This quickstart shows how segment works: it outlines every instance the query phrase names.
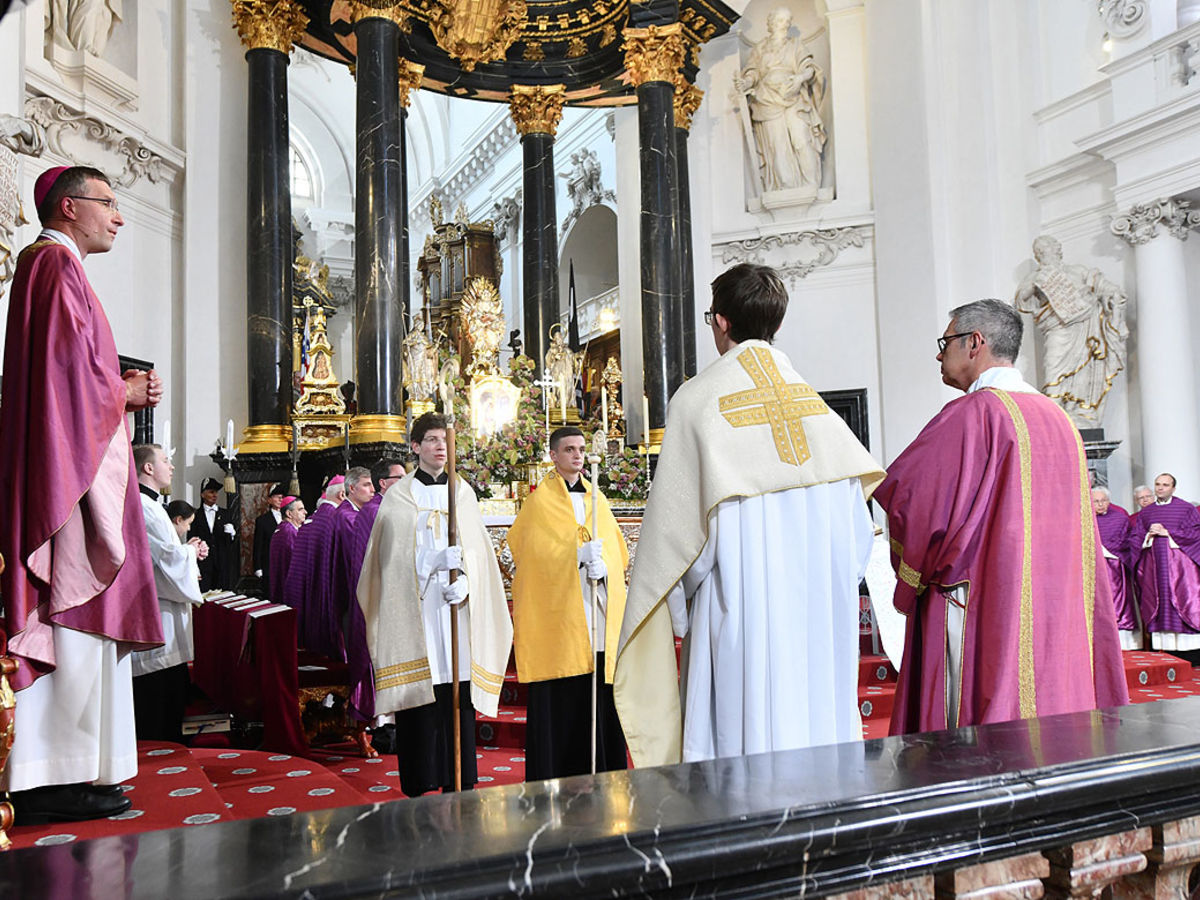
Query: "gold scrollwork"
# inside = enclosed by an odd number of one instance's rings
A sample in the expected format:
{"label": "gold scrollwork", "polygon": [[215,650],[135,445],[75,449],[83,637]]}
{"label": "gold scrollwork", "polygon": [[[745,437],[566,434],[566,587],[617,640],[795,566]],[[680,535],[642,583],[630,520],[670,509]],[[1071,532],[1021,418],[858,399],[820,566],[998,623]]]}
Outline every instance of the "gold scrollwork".
{"label": "gold scrollwork", "polygon": [[684,41],[681,23],[676,22],[665,26],[652,25],[646,28],[627,28],[623,31],[625,44],[625,63],[635,86],[651,82],[676,82],[684,60]]}
{"label": "gold scrollwork", "polygon": [[351,12],[350,19],[352,23],[371,18],[378,18],[393,22],[403,31],[407,33],[411,30],[411,24],[408,12],[403,9],[399,3],[388,3],[377,0],[373,2],[362,2],[358,0],[351,3]]}
{"label": "gold scrollwork", "polygon": [[402,107],[408,107],[410,103],[412,90],[420,90],[425,66],[406,59],[401,59],[399,69],[399,97]]}
{"label": "gold scrollwork", "polygon": [[309,20],[297,0],[232,0],[232,9],[235,27],[243,44],[248,49],[272,49],[285,54],[290,54],[294,43],[304,32]]}
{"label": "gold scrollwork", "polygon": [[704,93],[694,85],[685,81],[681,78],[677,84],[673,100],[674,106],[675,126],[689,132],[693,116],[701,103]]}
{"label": "gold scrollwork", "polygon": [[502,60],[510,47],[517,39],[526,20],[527,10],[524,0],[435,0],[428,7],[428,23],[439,46],[451,56],[460,61],[465,71],[473,71],[477,64]]}
{"label": "gold scrollwork", "polygon": [[520,136],[538,133],[554,135],[562,116],[562,110],[566,100],[565,85],[527,85],[513,84],[510,99],[510,111]]}

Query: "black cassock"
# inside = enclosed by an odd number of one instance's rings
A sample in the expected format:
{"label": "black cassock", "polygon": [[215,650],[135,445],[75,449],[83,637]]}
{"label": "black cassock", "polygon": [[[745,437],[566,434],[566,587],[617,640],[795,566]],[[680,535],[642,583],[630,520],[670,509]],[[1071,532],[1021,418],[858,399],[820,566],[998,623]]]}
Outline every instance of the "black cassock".
{"label": "black cassock", "polygon": [[261,571],[260,582],[264,596],[270,597],[269,583],[270,551],[271,539],[279,524],[272,510],[269,509],[256,519],[253,543],[252,568],[256,571]]}
{"label": "black cassock", "polygon": [[[238,581],[239,561],[240,557],[235,523],[228,511],[218,507],[214,520],[213,530],[209,529],[205,510],[202,504],[197,510],[187,538],[198,537],[208,545],[209,553],[207,559],[198,562],[201,592],[217,589],[235,590]],[[225,524],[234,524],[234,535],[229,535],[225,528]]]}

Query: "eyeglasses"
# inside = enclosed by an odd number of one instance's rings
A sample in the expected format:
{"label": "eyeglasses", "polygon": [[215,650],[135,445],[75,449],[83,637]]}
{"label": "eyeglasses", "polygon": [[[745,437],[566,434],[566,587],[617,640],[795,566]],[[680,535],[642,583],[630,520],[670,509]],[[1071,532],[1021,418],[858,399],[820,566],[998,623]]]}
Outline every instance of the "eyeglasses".
{"label": "eyeglasses", "polygon": [[110,211],[115,212],[119,211],[118,201],[114,198],[107,198],[84,196],[69,195],[69,199],[84,200],[88,200],[99,203],[107,207]]}
{"label": "eyeglasses", "polygon": [[944,336],[937,339],[938,352],[943,353],[945,352],[950,341],[963,337],[968,337],[975,333],[973,332],[969,332],[965,333],[958,333]]}
{"label": "eyeglasses", "polygon": [[707,326],[711,326],[713,322],[714,312],[711,308],[703,313],[704,322]]}

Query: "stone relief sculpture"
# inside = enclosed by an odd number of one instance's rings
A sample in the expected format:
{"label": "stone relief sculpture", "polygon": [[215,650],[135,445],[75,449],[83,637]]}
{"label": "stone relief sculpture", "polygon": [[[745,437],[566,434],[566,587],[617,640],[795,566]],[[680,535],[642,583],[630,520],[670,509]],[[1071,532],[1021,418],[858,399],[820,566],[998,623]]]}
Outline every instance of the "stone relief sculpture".
{"label": "stone relief sculpture", "polygon": [[1116,377],[1123,370],[1128,332],[1125,322],[1126,297],[1122,289],[1097,270],[1063,263],[1060,241],[1044,234],[1033,242],[1033,251],[1037,269],[1018,287],[1014,302],[1019,311],[1032,314],[1042,339],[1043,382],[1039,389],[1059,404],[1079,427],[1098,427],[1101,421],[1104,403]]}
{"label": "stone relief sculpture", "polygon": [[569,173],[559,175],[566,180],[568,196],[573,206],[564,219],[561,230],[564,234],[588,207],[608,201],[616,203],[615,192],[603,186],[601,165],[597,154],[592,150],[585,148],[571,155],[571,169]]}
{"label": "stone relief sculpture", "polygon": [[734,88],[748,100],[750,122],[764,192],[796,191],[814,198],[821,184],[823,152],[827,135],[820,111],[826,90],[826,76],[800,37],[791,37],[792,13],[787,8],[778,8],[767,17],[767,36],[753,46],[747,67],[734,77]]}
{"label": "stone relief sculpture", "polygon": [[102,55],[116,25],[123,19],[123,0],[47,0],[47,30],[54,42],[66,48],[85,51],[97,56]]}
{"label": "stone relief sculpture", "polygon": [[14,276],[17,250],[15,245],[16,229],[27,222],[20,199],[17,154],[40,156],[45,148],[45,135],[41,128],[35,123],[22,118],[6,114],[0,114],[0,297],[4,296],[6,283]]}

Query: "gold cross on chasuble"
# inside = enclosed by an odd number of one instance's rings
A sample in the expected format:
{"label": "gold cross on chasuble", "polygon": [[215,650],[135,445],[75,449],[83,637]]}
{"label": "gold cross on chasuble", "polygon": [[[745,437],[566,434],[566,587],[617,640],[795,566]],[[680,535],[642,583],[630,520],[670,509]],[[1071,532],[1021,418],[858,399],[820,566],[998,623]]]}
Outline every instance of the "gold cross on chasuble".
{"label": "gold cross on chasuble", "polygon": [[781,462],[802,466],[811,456],[801,420],[805,417],[831,412],[814,388],[802,383],[790,384],[784,381],[770,352],[767,348],[753,347],[740,352],[738,360],[754,382],[755,388],[723,396],[719,400],[719,411],[734,428],[769,424]]}

